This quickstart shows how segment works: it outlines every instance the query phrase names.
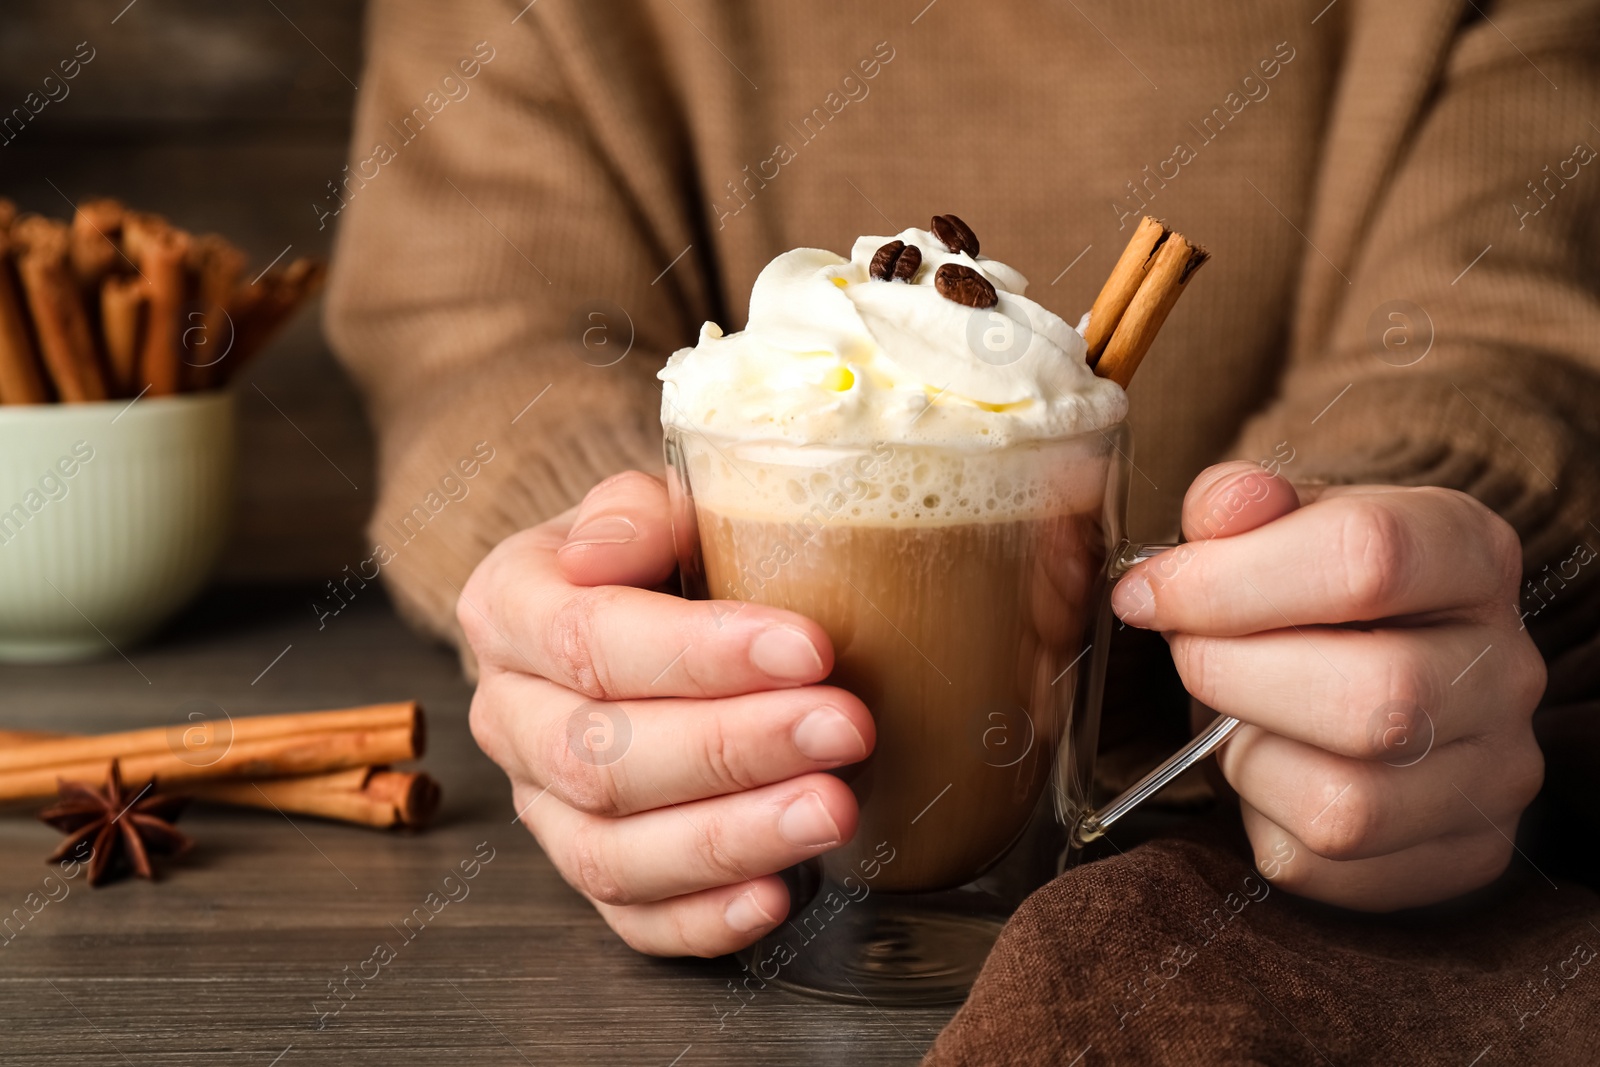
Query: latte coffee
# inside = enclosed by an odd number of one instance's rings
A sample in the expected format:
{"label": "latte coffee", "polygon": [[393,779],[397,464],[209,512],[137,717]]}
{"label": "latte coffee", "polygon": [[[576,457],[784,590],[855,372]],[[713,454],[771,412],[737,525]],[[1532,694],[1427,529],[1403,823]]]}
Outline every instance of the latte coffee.
{"label": "latte coffee", "polygon": [[867,760],[835,771],[859,801],[853,840],[782,872],[792,902],[785,921],[748,949],[752,972],[811,992],[874,1003],[943,1003],[964,996],[1007,916],[1071,859],[1068,830],[1087,805],[1105,656],[1108,556],[1121,537],[1127,474],[1126,394],[1090,368],[1084,335],[1025,294],[1027,280],[1011,266],[981,254],[977,234],[956,216],[942,215],[928,228],[858,238],[847,257],[812,247],[782,252],[755,279],[745,329],[728,334],[712,321],[660,371],[673,529],[686,596],[716,599],[718,612],[759,601],[815,619],[831,639],[835,666],[827,681],[859,697],[874,719],[877,744]]}
{"label": "latte coffee", "polygon": [[847,871],[886,841],[897,856],[874,881],[877,890],[926,893],[971,883],[1004,856],[1026,827],[1055,768],[1076,679],[1064,675],[1080,652],[1100,594],[1108,541],[1101,525],[1105,443],[1096,438],[969,455],[931,449],[889,448],[807,469],[808,449],[750,451],[680,439],[694,495],[706,590],[713,598],[762,602],[797,612],[819,622],[834,644],[835,667],[827,682],[852,692],[872,711],[878,735],[873,756],[840,772],[858,797],[861,816],[854,842],[825,857],[824,868]]}

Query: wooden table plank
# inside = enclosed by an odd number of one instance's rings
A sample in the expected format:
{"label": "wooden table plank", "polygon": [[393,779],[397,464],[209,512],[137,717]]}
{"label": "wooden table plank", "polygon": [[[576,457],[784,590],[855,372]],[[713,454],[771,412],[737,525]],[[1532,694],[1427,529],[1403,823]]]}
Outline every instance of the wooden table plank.
{"label": "wooden table plank", "polygon": [[[0,667],[0,728],[98,731],[175,721],[209,701],[235,714],[319,708],[416,697],[429,709],[430,749],[423,763],[445,786],[441,823],[425,834],[384,833],[266,812],[192,811],[182,824],[200,843],[158,886],[131,881],[92,891],[79,878],[0,943],[0,1064],[437,1064],[441,1061],[520,1064],[908,1064],[917,1062],[951,1012],[947,1009],[885,1010],[815,1001],[770,986],[745,1001],[730,998],[728,983],[743,974],[731,960],[653,960],[629,951],[562,880],[513,817],[508,785],[472,742],[465,722],[470,696],[451,655],[407,634],[374,587],[320,631],[310,605],[315,589],[234,589],[216,591],[156,644],[74,667]],[[55,832],[20,814],[0,818],[0,919],[42,887]],[[476,854],[493,857],[465,881],[459,865]],[[367,964],[379,942],[391,947],[392,961]],[[329,987],[352,976],[337,1000]]]}

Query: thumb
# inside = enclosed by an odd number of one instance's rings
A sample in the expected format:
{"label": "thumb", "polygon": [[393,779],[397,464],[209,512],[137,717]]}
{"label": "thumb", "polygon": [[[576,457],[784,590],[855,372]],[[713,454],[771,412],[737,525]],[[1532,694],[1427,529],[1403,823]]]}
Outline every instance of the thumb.
{"label": "thumb", "polygon": [[612,476],[592,488],[575,512],[565,541],[555,553],[562,576],[577,586],[625,585],[651,589],[669,578],[676,565],[667,492],[663,481],[636,470]]}
{"label": "thumb", "polygon": [[1258,464],[1248,461],[1233,461],[1210,466],[1195,479],[1186,493],[1182,510],[1182,527],[1185,538],[1191,542],[1237,535],[1260,527],[1297,509],[1300,505],[1298,493],[1289,480],[1267,472]]}

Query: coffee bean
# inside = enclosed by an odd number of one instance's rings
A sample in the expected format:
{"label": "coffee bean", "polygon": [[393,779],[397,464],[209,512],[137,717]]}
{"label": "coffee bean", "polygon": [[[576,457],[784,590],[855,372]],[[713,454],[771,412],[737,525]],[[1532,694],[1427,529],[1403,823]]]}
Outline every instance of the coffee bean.
{"label": "coffee bean", "polygon": [[884,281],[897,280],[909,283],[921,264],[921,252],[915,245],[907,246],[903,241],[895,240],[880,247],[874,255],[869,266],[869,277]]}
{"label": "coffee bean", "polygon": [[920,267],[923,259],[920,250],[916,245],[908,245],[899,256],[893,267],[893,280],[910,283]]}
{"label": "coffee bean", "polygon": [[962,265],[947,263],[939,268],[935,276],[935,287],[939,294],[959,304],[978,309],[987,309],[997,305],[998,299],[996,291],[989,281],[976,271]]}
{"label": "coffee bean", "polygon": [[979,241],[972,229],[960,218],[952,214],[933,216],[930,228],[933,233],[946,247],[952,253],[964,252],[974,259],[979,256]]}

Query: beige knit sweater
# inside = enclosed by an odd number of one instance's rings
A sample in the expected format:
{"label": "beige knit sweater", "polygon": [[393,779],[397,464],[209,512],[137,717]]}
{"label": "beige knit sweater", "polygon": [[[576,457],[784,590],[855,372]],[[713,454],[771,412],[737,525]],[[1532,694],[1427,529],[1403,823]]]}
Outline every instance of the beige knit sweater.
{"label": "beige knit sweater", "polygon": [[1032,278],[1030,294],[1072,321],[1088,306],[1141,212],[1157,213],[1211,249],[1215,258],[1174,314],[1131,390],[1137,449],[1131,529],[1152,538],[1171,534],[1184,487],[1203,466],[1230,455],[1276,462],[1290,478],[1458,486],[1501,511],[1523,534],[1530,585],[1522,607],[1552,661],[1555,694],[1576,698],[1600,691],[1596,631],[1600,539],[1600,62],[1600,6],[1590,0],[1214,0],[1210,3],[899,0],[884,3],[598,0],[389,0],[372,6],[349,176],[316,209],[339,234],[326,324],[335,346],[367,395],[380,443],[381,493],[370,536],[401,611],[426,631],[450,639],[457,589],[495,542],[572,504],[600,477],[627,467],[661,470],[656,369],[708,319],[738,329],[755,274],[776,253],[800,245],[846,250],[859,233],[890,233],[950,210],[974,225],[986,250]]}

